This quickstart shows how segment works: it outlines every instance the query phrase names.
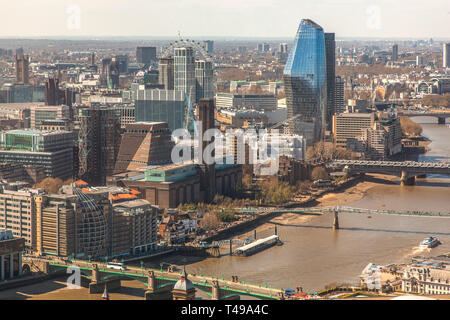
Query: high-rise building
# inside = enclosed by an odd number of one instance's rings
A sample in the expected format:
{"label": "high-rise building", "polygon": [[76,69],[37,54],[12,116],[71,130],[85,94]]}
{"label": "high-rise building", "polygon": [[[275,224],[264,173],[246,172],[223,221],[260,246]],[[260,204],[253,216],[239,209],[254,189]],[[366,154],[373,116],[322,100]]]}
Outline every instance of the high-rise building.
{"label": "high-rise building", "polygon": [[15,69],[16,73],[16,82],[26,84],[30,83],[29,82],[29,58],[28,56],[24,56],[23,53],[22,54],[16,55]]}
{"label": "high-rise building", "polygon": [[63,104],[68,106],[72,106],[72,91],[68,88],[62,91],[59,87],[59,79],[51,78],[45,82],[45,101],[46,105],[51,106],[57,106]]}
{"label": "high-rise building", "polygon": [[171,131],[185,127],[186,108],[187,104],[185,92],[180,90],[168,90],[146,89],[140,89],[136,91],[135,104],[135,118],[136,122],[167,122],[170,130]]}
{"label": "high-rise building", "polygon": [[34,105],[30,107],[30,128],[35,129],[39,129],[41,124],[45,120],[61,120],[65,119],[70,120],[71,118],[71,108],[65,105],[53,106],[38,106]]}
{"label": "high-rise building", "polygon": [[39,254],[47,254],[59,256],[68,256],[72,255],[76,257],[87,258],[96,258],[103,257],[109,254],[109,223],[111,215],[111,206],[109,202],[107,192],[92,194],[85,193],[80,189],[70,186],[64,186],[64,194],[42,195],[35,196],[36,220],[35,225],[36,249]]}
{"label": "high-rise building", "polygon": [[116,62],[118,65],[119,72],[120,74],[124,74],[128,73],[128,66],[129,60],[128,55],[124,54],[125,55],[116,55],[115,58]]}
{"label": "high-rise building", "polygon": [[213,53],[214,51],[214,41],[210,40],[206,40],[205,42],[204,40],[205,51],[206,49],[207,53]]}
{"label": "high-rise building", "polygon": [[418,55],[420,56],[416,56],[416,66],[424,66],[426,63],[426,57],[422,55]]}
{"label": "high-rise building", "polygon": [[375,121],[375,117],[373,113],[344,113],[340,114],[335,114],[333,117],[333,127],[334,141],[336,146],[342,148],[347,148],[347,139],[353,139],[361,136],[364,129],[372,127]]}
{"label": "high-rise building", "polygon": [[46,177],[60,178],[63,180],[73,178],[73,133],[64,131],[49,131],[31,130],[11,130],[0,133],[0,163],[19,163],[27,165],[39,165],[44,167]]}
{"label": "high-rise building", "polygon": [[88,108],[79,109],[79,115],[80,127],[78,139],[79,159],[79,168],[78,177],[94,185],[105,185],[106,177],[113,174],[116,160],[120,145],[120,111],[114,108],[102,107],[92,107]]}
{"label": "high-rise building", "polygon": [[338,76],[339,77],[335,77],[335,82],[334,103],[334,110],[333,115],[336,113],[341,113],[345,112],[346,106],[344,97],[346,96],[344,95],[345,89],[345,80],[342,78]]}
{"label": "high-rise building", "polygon": [[172,58],[161,58],[159,61],[159,84],[163,84],[165,90],[173,90],[174,88],[174,59]]}
{"label": "high-rise building", "polygon": [[309,144],[319,141],[324,136],[324,126],[326,122],[327,92],[327,84],[325,41],[323,28],[314,22],[308,19],[303,19],[300,24],[296,37],[284,70],[284,77],[287,109],[289,122],[289,129],[292,133],[304,136]]}
{"label": "high-rise building", "polygon": [[199,100],[203,98],[209,99],[214,97],[213,71],[212,62],[204,60],[199,60],[195,62],[196,93],[196,99]]}
{"label": "high-rise building", "polygon": [[150,64],[157,62],[156,53],[156,47],[137,47],[136,52],[136,62],[138,63],[142,63],[147,65]]}
{"label": "high-rise building", "polygon": [[392,61],[397,61],[398,59],[398,48],[399,50],[398,44],[394,44],[392,48]]}
{"label": "high-rise building", "polygon": [[450,43],[444,43],[443,48],[443,67],[446,68],[450,68]]}
{"label": "high-rise building", "polygon": [[196,95],[196,89],[195,66],[195,59],[194,52],[192,47],[184,47],[180,48],[175,48],[174,65],[174,90],[180,90],[188,94],[193,104],[197,102]]}
{"label": "high-rise building", "polygon": [[[202,160],[200,166],[200,192],[204,194],[204,199],[208,202],[212,201],[216,193],[216,180],[215,163],[211,164],[207,162],[209,162],[203,155],[208,142],[204,141],[199,141],[199,143],[202,143]],[[202,126],[201,129],[201,137],[203,137],[206,131],[215,127],[214,110],[214,99],[201,99],[199,103],[198,109],[199,115],[199,120]]]}
{"label": "high-rise building", "polygon": [[170,132],[167,123],[163,122],[136,122],[138,123],[127,124],[125,133],[122,136],[122,141],[120,147],[119,152],[115,166],[114,174],[132,170],[151,165],[157,165],[171,163],[171,153],[173,145]]}
{"label": "high-rise building", "polygon": [[288,44],[286,43],[280,43],[279,48],[279,52],[284,54],[288,54],[289,53],[288,50]]}
{"label": "high-rise building", "polygon": [[327,113],[326,120],[328,129],[331,129],[332,125],[332,115],[336,112],[335,91],[336,90],[335,85],[336,85],[335,81],[336,77],[335,68],[336,61],[335,52],[335,33],[325,33],[325,41],[326,63],[327,85]]}

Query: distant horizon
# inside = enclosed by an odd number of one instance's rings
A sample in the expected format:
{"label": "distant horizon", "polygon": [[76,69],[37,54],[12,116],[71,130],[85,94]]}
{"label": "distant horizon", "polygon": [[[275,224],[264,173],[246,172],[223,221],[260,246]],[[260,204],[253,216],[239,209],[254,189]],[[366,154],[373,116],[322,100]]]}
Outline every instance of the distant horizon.
{"label": "distant horizon", "polygon": [[[26,36],[0,36],[0,40],[81,40],[141,40],[146,40],[175,41],[181,39],[175,36],[170,37],[162,36],[131,36],[133,35],[125,36],[126,35],[120,36],[82,35],[71,36],[59,35],[48,36],[42,35],[30,35]],[[242,40],[259,40],[282,41],[294,40],[295,36],[289,37],[285,37],[281,36],[277,37],[266,37],[258,36],[254,37],[244,36],[186,36],[181,38],[185,40],[205,41],[208,40],[219,41]],[[416,41],[433,39],[433,41],[450,41],[450,38],[440,37],[372,37],[342,36],[336,35],[336,40],[373,41]]]}
{"label": "distant horizon", "polygon": [[450,39],[449,27],[450,15],[450,0],[435,0],[431,2],[416,0],[379,0],[375,1],[361,0],[260,0],[137,0],[130,1],[118,0],[26,0],[21,2],[5,1],[2,5],[3,16],[0,22],[0,37],[13,38],[63,38],[80,37],[84,38],[101,37],[113,38],[124,37],[165,38],[176,39],[180,33],[182,38],[197,37],[202,34],[202,38],[286,39],[294,38],[301,19],[310,19],[322,26],[325,32],[333,32],[341,38],[361,39]]}

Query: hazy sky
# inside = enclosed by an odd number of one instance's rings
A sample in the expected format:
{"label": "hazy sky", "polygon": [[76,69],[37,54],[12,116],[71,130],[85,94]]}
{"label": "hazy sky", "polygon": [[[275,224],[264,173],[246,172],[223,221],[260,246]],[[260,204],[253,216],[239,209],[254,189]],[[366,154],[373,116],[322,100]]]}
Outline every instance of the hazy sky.
{"label": "hazy sky", "polygon": [[204,37],[224,36],[229,37],[294,37],[301,18],[311,18],[329,32],[335,32],[338,37],[418,37],[450,38],[450,0],[444,0],[302,0],[117,0],[1,0],[0,37],[23,36],[164,36],[176,37],[179,30],[184,38],[191,36]]}

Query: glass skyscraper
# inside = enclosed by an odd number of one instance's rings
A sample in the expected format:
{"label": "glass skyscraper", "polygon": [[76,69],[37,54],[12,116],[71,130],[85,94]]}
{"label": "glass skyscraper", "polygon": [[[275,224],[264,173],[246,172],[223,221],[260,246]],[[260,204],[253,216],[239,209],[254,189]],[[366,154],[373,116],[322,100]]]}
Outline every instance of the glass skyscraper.
{"label": "glass skyscraper", "polygon": [[327,100],[327,76],[325,44],[325,40],[323,28],[314,22],[308,19],[303,19],[300,24],[294,43],[289,55],[284,71],[284,77],[286,96],[287,109],[289,122],[289,128],[291,132],[305,137],[309,145],[323,138],[326,120]]}

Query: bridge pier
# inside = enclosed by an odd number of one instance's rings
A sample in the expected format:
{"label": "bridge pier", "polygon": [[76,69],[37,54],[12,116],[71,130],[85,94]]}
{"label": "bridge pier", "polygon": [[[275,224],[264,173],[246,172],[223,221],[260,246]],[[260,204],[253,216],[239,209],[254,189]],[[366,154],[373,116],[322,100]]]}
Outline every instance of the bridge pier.
{"label": "bridge pier", "polygon": [[424,179],[428,176],[425,174],[420,174],[422,175],[417,175],[416,178],[423,179]]}
{"label": "bridge pier", "polygon": [[339,230],[340,226],[339,228],[339,219],[338,212],[336,209],[334,212],[334,219],[333,226],[333,230]]}
{"label": "bridge pier", "polygon": [[145,293],[145,300],[172,300],[172,291],[174,284],[170,284],[162,287],[159,286],[159,280],[155,278],[154,272],[152,271],[148,273],[148,289]]}
{"label": "bridge pier", "polygon": [[240,300],[240,296],[238,295],[231,295],[224,298],[223,297],[221,293],[221,290],[218,281],[212,281],[212,293],[211,300]]}
{"label": "bridge pier", "polygon": [[415,176],[410,177],[406,171],[402,171],[401,181],[401,185],[404,186],[408,186],[415,185]]}
{"label": "bridge pier", "polygon": [[438,124],[445,124],[446,122],[446,118],[444,117],[438,117]]}
{"label": "bridge pier", "polygon": [[92,267],[92,280],[89,284],[89,293],[92,294],[96,294],[103,293],[106,285],[107,287],[109,292],[119,292],[121,288],[121,282],[120,278],[116,277],[111,279],[106,279],[102,280],[101,278],[101,274],[98,268],[97,264],[93,264]]}

